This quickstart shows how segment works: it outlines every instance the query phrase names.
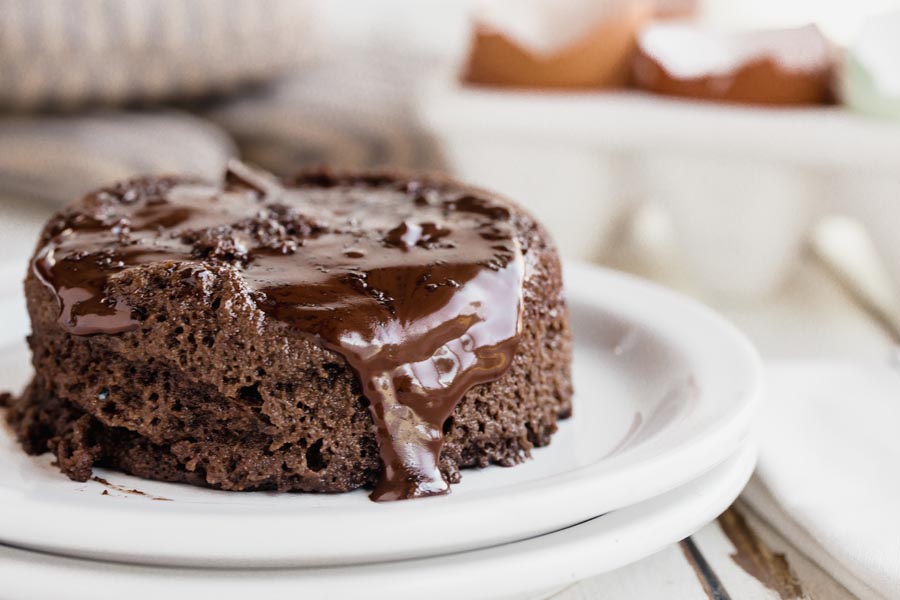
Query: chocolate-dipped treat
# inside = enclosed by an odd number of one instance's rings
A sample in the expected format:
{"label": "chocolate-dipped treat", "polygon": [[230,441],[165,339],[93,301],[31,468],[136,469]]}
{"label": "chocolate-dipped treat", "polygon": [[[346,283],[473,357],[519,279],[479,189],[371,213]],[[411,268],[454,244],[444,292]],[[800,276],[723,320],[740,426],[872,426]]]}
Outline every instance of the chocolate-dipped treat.
{"label": "chocolate-dipped treat", "polygon": [[832,50],[828,42],[814,25],[790,29],[729,33],[687,23],[658,22],[644,27],[637,36],[638,51],[632,66],[632,78],[636,87],[659,94],[714,101],[766,105],[811,105],[829,102],[832,97],[831,82],[834,63]]}
{"label": "chocolate-dipped treat", "polygon": [[558,420],[571,414],[571,345],[557,254],[545,231],[532,217],[506,199],[448,180],[381,173],[341,174],[315,170],[284,181],[234,162],[220,185],[184,178],[140,178],[94,192],[53,216],[42,233],[24,284],[34,333],[29,338],[36,375],[22,396],[10,401],[9,418],[28,453],[54,452],[60,469],[74,480],[87,480],[94,465],[117,469],[142,477],[234,490],[341,492],[370,485],[374,500],[391,500],[445,493],[464,467],[516,464],[549,441]]}
{"label": "chocolate-dipped treat", "polygon": [[654,0],[653,4],[654,8],[654,17],[661,19],[686,19],[696,17],[700,9],[699,0]]}
{"label": "chocolate-dipped treat", "polygon": [[476,4],[471,44],[463,78],[467,83],[486,86],[500,86],[522,88],[567,88],[576,89],[622,87],[627,81],[630,61],[635,50],[635,31],[653,14],[654,4],[646,0],[567,0],[561,1],[483,0]]}

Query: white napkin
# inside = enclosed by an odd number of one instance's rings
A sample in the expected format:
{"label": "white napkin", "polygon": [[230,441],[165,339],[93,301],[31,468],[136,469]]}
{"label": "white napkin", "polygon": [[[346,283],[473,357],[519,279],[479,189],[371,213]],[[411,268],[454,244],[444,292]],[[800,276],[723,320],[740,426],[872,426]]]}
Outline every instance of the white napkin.
{"label": "white napkin", "polygon": [[744,493],[744,499],[792,543],[860,598],[900,598],[900,369],[888,366],[822,362],[772,363],[768,369],[768,396],[760,412],[760,456],[755,478]]}

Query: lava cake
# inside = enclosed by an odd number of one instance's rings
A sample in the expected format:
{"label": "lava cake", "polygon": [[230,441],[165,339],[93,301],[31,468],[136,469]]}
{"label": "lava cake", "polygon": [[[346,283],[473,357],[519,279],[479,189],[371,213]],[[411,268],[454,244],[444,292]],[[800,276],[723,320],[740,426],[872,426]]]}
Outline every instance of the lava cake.
{"label": "lava cake", "polygon": [[502,197],[446,179],[382,172],[344,173],[315,169],[284,180],[234,161],[218,184],[180,177],[138,178],[96,191],[55,214],[43,229],[25,281],[35,376],[22,395],[9,400],[8,418],[27,453],[53,452],[59,469],[73,480],[87,481],[96,465],[146,478],[230,490],[341,492],[367,486],[373,500],[392,500],[446,493],[463,468],[518,464],[536,447],[548,444],[559,420],[571,415],[571,341],[558,256],[545,230],[528,213]]}

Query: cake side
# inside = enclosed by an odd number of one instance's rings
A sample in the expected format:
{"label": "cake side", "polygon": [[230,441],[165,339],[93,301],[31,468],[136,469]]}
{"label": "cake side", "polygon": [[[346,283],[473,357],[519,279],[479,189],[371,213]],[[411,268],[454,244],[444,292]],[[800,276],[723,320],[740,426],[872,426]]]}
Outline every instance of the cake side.
{"label": "cake side", "polygon": [[[200,255],[194,260],[153,262],[119,271],[108,278],[108,294],[130,307],[139,327],[112,335],[76,335],[59,325],[59,306],[54,294],[31,269],[25,284],[33,331],[29,339],[36,376],[22,397],[13,401],[9,417],[28,452],[53,451],[63,472],[77,480],[89,478],[93,466],[111,467],[147,478],[191,483],[232,490],[258,489],[335,492],[376,484],[381,465],[372,419],[358,379],[342,355],[322,347],[301,332],[264,312],[236,264]],[[447,480],[458,481],[460,467],[519,463],[535,445],[547,444],[559,418],[569,415],[571,345],[558,258],[545,232],[528,214],[514,208],[512,219],[525,268],[520,338],[510,367],[501,377],[468,390],[445,423],[440,468]],[[330,175],[298,177],[295,186],[322,186]],[[47,225],[43,241],[56,234],[60,219]],[[371,175],[366,181],[397,181],[394,175]],[[222,252],[226,231],[213,244]],[[342,186],[338,177],[328,185]]]}

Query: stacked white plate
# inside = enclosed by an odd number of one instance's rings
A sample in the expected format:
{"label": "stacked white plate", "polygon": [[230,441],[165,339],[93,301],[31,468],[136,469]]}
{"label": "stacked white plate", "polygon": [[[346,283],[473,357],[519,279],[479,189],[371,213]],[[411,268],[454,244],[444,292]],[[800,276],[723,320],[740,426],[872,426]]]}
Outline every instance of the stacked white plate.
{"label": "stacked white plate", "polygon": [[[575,339],[575,417],[562,423],[550,446],[533,452],[533,459],[522,466],[468,471],[449,496],[385,504],[370,502],[363,491],[340,495],[229,493],[142,480],[113,472],[97,471],[99,481],[73,483],[52,467],[50,457],[26,457],[5,427],[0,434],[0,597],[48,599],[156,598],[201,593],[224,599],[263,594],[317,598],[462,598],[543,597],[572,582],[637,560],[689,535],[719,515],[739,494],[755,466],[755,449],[749,436],[754,409],[761,392],[761,369],[753,348],[733,327],[699,304],[635,278],[591,267],[572,266],[565,273]],[[27,349],[14,325],[0,355],[1,387],[19,388],[29,377]],[[5,319],[22,323],[21,305],[10,299]]]}

